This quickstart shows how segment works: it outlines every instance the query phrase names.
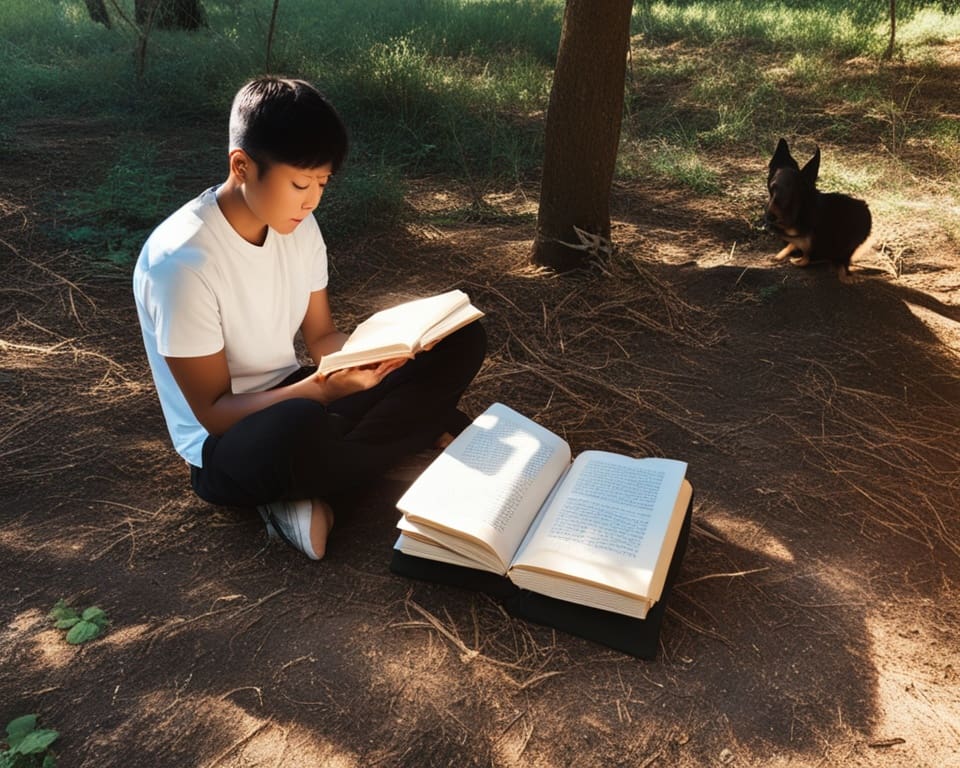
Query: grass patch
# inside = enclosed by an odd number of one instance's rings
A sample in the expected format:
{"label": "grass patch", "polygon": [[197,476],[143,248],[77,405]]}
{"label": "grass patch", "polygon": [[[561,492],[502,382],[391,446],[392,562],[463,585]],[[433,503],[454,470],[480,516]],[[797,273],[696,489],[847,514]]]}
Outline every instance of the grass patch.
{"label": "grass patch", "polygon": [[[391,224],[406,215],[402,200],[406,178],[453,176],[479,200],[487,190],[533,181],[542,161],[542,136],[564,4],[562,0],[423,0],[402,4],[386,0],[285,0],[280,4],[270,70],[312,79],[333,99],[349,124],[354,146],[347,170],[335,182],[318,215],[331,239]],[[781,135],[823,144],[840,143],[882,149],[895,162],[909,164],[914,148],[929,145],[945,162],[960,156],[960,128],[919,97],[945,79],[941,68],[931,64],[914,94],[893,67],[878,66],[886,41],[885,3],[815,0],[793,3],[752,0],[641,0],[633,11],[634,46],[629,64],[618,174],[627,179],[653,175],[699,194],[717,194],[724,187],[722,157],[767,154]],[[82,0],[6,0],[0,12],[0,99],[4,104],[4,159],[15,162],[17,125],[64,115],[110,121],[120,135],[163,130],[184,138],[186,153],[222,154],[222,142],[198,146],[194,126],[225,126],[227,107],[238,85],[265,68],[269,5],[205,0],[210,29],[190,33],[152,32],[143,77],[136,78],[133,30],[118,21],[111,31],[91,21]],[[68,191],[62,212],[66,240],[101,260],[128,260],[151,227],[184,201],[172,174],[183,172],[160,161],[155,151],[139,148],[104,158],[103,175]],[[960,16],[914,4],[917,12],[902,14],[897,31],[903,57],[919,62],[960,35]],[[120,0],[131,13],[134,0]]]}
{"label": "grass patch", "polygon": [[876,14],[862,12],[870,6],[858,8],[856,3],[830,2],[783,3],[754,0],[734,0],[730,2],[682,1],[666,2],[662,1],[637,3],[633,18],[633,29],[656,43],[667,43],[679,41],[710,44],[734,39],[767,50],[790,51],[829,51],[840,56],[856,55],[875,48],[879,43],[876,26]]}
{"label": "grass patch", "polygon": [[897,33],[897,39],[902,47],[907,51],[922,56],[921,47],[938,44],[942,44],[950,40],[956,40],[960,35],[960,13],[946,13],[942,9],[934,7],[923,7],[910,17],[898,24]]}
{"label": "grass patch", "polygon": [[652,176],[671,185],[688,189],[700,195],[717,195],[722,189],[720,175],[702,160],[695,146],[691,144],[673,143],[665,139],[657,141],[634,142],[625,148],[622,144],[618,162],[618,174],[624,179],[642,179]]}
{"label": "grass patch", "polygon": [[383,164],[366,163],[356,166],[350,165],[330,180],[316,215],[328,242],[333,243],[355,234],[370,233],[384,229],[401,221],[406,213],[405,189],[399,169]]}
{"label": "grass patch", "polygon": [[92,261],[114,265],[132,263],[148,234],[171,210],[173,172],[159,163],[157,148],[148,144],[123,145],[101,182],[91,187],[81,187],[69,190],[58,207],[62,225],[57,231],[66,242],[87,253]]}

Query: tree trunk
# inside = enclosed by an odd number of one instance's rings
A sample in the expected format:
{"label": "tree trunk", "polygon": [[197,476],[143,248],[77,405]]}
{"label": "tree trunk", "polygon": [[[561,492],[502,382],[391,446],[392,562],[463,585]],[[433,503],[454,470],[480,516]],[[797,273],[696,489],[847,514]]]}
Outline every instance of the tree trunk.
{"label": "tree trunk", "polygon": [[883,60],[889,60],[892,58],[895,48],[896,24],[896,0],[889,0],[890,34],[887,48],[883,56]]}
{"label": "tree trunk", "polygon": [[207,26],[206,14],[199,0],[134,0],[135,21],[138,25],[162,29],[195,30]]}
{"label": "tree trunk", "polygon": [[564,271],[588,265],[590,258],[610,251],[609,200],[620,134],[632,0],[567,0],[545,129],[545,149],[536,238],[531,256],[534,263]]}
{"label": "tree trunk", "polygon": [[276,24],[277,13],[278,13],[279,0],[274,0],[268,32],[266,49],[265,66],[265,73],[270,71],[272,48]]}
{"label": "tree trunk", "polygon": [[88,13],[92,21],[103,24],[108,29],[112,28],[112,24],[105,4],[105,0],[85,0],[85,4],[88,10]]}

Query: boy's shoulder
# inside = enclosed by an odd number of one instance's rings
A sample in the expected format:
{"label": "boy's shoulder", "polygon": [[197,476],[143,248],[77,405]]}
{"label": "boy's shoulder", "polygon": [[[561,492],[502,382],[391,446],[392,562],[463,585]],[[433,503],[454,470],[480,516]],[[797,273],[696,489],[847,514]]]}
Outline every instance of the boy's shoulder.
{"label": "boy's shoulder", "polygon": [[157,226],[148,238],[148,242],[169,241],[175,242],[188,239],[215,226],[216,219],[211,215],[216,207],[216,188],[212,187],[185,203],[172,213]]}
{"label": "boy's shoulder", "polygon": [[183,255],[195,255],[212,246],[218,237],[217,231],[219,223],[215,215],[216,203],[215,188],[210,188],[181,206],[158,225],[148,237],[141,252],[138,266],[143,267],[153,266],[161,260],[175,259]]}

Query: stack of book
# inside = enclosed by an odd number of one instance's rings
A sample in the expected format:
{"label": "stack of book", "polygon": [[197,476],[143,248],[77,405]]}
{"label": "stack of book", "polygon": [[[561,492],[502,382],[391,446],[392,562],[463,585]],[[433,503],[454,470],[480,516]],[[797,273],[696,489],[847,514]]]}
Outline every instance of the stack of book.
{"label": "stack of book", "polygon": [[396,504],[402,515],[390,567],[398,575],[482,591],[499,599],[510,614],[576,635],[640,658],[655,659],[666,601],[684,556],[691,520],[694,493],[683,462],[658,458],[635,458],[603,451],[585,451],[573,460],[570,447],[562,438],[501,403],[492,404],[431,463]]}

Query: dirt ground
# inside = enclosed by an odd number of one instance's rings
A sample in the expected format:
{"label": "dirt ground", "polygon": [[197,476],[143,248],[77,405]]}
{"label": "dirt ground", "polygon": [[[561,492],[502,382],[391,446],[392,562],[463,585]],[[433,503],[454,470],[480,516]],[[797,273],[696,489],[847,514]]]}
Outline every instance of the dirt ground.
{"label": "dirt ground", "polygon": [[[425,456],[364,491],[340,510],[326,559],[318,564],[268,540],[252,511],[211,507],[191,495],[186,469],[170,449],[145,360],[129,286],[129,269],[97,269],[49,235],[51,198],[87,171],[78,158],[98,150],[99,128],[62,124],[23,126],[4,157],[0,205],[0,586],[0,720],[33,711],[62,734],[55,746],[62,766],[795,766],[960,767],[960,265],[944,220],[960,215],[920,185],[907,211],[875,208],[874,247],[857,258],[855,282],[843,285],[827,269],[772,265],[779,244],[755,226],[762,206],[765,157],[729,159],[729,177],[753,180],[712,199],[648,186],[614,189],[616,256],[602,273],[555,278],[528,268],[536,189],[493,194],[466,216],[467,195],[448,184],[418,184],[409,202],[420,212],[411,225],[333,249],[331,295],[343,327],[398,298],[459,286],[487,313],[490,356],[464,403],[471,413],[503,401],[567,437],[575,452],[594,447],[685,459],[697,496],[689,549],[665,619],[658,660],[647,663],[506,615],[494,600],[469,592],[406,580],[388,572],[398,498]],[[59,598],[108,611],[109,632],[83,647],[68,646],[46,615]],[[185,197],[220,178],[200,167],[179,181]]]}

